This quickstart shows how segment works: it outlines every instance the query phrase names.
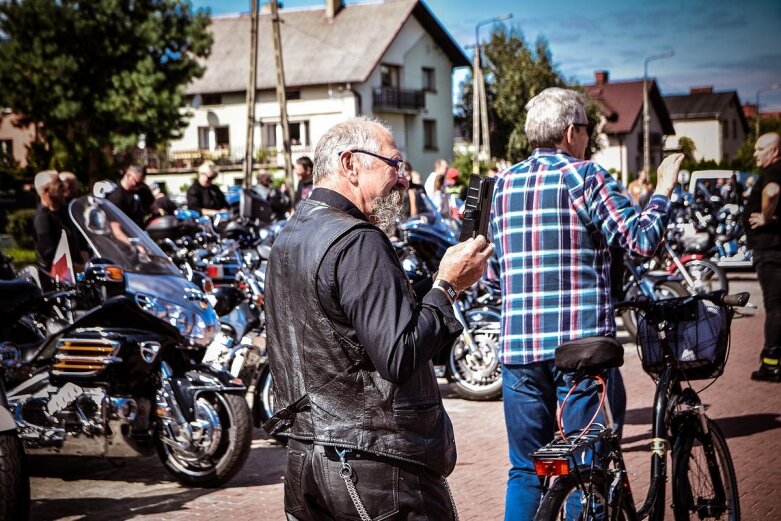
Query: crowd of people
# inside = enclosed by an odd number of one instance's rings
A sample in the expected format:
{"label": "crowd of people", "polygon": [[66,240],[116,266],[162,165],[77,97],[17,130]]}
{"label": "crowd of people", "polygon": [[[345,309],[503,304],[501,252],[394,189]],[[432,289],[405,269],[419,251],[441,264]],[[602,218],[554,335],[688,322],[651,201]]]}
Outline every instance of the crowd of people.
{"label": "crowd of people", "polygon": [[[541,486],[529,454],[553,439],[557,404],[570,389],[573,375],[556,369],[553,355],[561,343],[589,337],[616,337],[611,295],[611,247],[650,256],[664,236],[672,194],[684,155],[670,154],[659,166],[656,187],[651,186],[644,172],[625,190],[609,172],[585,156],[589,138],[584,96],[572,90],[550,87],[528,101],[525,132],[534,150],[528,159],[495,174],[491,236],[471,239],[447,249],[427,295],[415,297],[388,236],[399,215],[414,216],[432,207],[443,217],[455,216],[466,189],[458,171],[439,159],[425,183],[402,157],[390,127],[373,118],[357,117],[334,126],[318,141],[313,160],[304,156],[295,163],[298,186],[293,194],[285,184],[274,188],[269,171],[258,171],[255,192],[270,204],[276,218],[289,217],[272,248],[266,275],[266,309],[268,352],[278,410],[263,428],[288,444],[284,507],[289,519],[306,520],[340,518],[457,519],[455,504],[446,479],[456,466],[456,440],[429,361],[439,350],[452,343],[463,329],[452,308],[457,295],[479,280],[492,256],[498,261],[502,293],[500,352],[510,471],[506,490],[505,519],[532,519],[541,499]],[[760,368],[752,378],[781,382],[779,329],[781,250],[779,193],[781,150],[777,133],[759,138],[755,155],[764,172],[749,198],[746,221],[767,312]],[[40,202],[34,221],[38,266],[47,271],[62,233],[68,237],[73,261],[85,262],[87,249],[65,215],[66,202],[80,192],[75,175],[46,170],[34,178]],[[142,167],[129,166],[108,198],[140,226],[150,214],[170,213],[176,207],[154,183],[148,187]],[[205,215],[227,210],[226,197],[215,183],[219,173],[214,163],[200,165],[197,179],[187,192],[187,206]],[[594,386],[579,385],[572,393],[565,423],[582,424],[596,414],[599,403]],[[619,370],[613,368],[605,373],[615,429],[620,433],[627,399]]]}

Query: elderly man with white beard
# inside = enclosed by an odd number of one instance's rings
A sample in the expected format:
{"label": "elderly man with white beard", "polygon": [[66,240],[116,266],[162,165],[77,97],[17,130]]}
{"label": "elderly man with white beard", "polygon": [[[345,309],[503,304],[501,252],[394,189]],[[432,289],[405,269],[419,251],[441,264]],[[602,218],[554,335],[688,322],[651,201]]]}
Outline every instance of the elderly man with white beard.
{"label": "elderly man with white beard", "polygon": [[444,409],[430,360],[440,349],[453,342],[462,329],[451,309],[458,292],[472,285],[481,275],[493,249],[482,236],[452,247],[445,254],[431,290],[418,303],[386,234],[392,231],[407,187],[403,160],[389,128],[376,120],[355,117],[330,129],[316,146],[314,164],[314,189],[280,233],[273,246],[267,272],[266,292],[268,349],[276,402],[281,409],[263,426],[267,431],[288,441],[288,464],[285,482],[285,509],[288,519],[456,519],[456,511],[445,477],[451,473],[457,460],[452,425]]}

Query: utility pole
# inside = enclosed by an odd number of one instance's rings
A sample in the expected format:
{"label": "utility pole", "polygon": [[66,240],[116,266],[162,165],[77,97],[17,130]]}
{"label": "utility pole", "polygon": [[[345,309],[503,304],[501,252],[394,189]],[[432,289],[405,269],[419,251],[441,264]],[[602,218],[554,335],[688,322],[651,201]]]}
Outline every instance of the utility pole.
{"label": "utility pole", "polygon": [[487,161],[491,162],[491,152],[487,104],[486,89],[486,84],[482,69],[481,67],[479,70],[480,102],[480,111],[482,127],[482,135],[485,153]]}
{"label": "utility pole", "polygon": [[251,25],[250,54],[249,75],[246,99],[247,111],[246,139],[243,170],[244,178],[244,187],[249,188],[252,183],[252,169],[254,157],[255,100],[256,93],[257,77],[256,73],[257,65],[258,25],[259,0],[250,0],[251,6]]}
{"label": "utility pole", "polygon": [[472,102],[473,116],[472,128],[473,136],[473,145],[474,151],[472,173],[475,174],[479,173],[480,134],[480,111],[482,104],[479,97],[480,73],[481,68],[480,63],[480,56],[479,43],[477,41],[474,49],[473,70],[473,98]]}
{"label": "utility pole", "polygon": [[479,30],[481,26],[500,22],[512,18],[512,13],[508,13],[503,15],[478,22],[475,27],[475,38],[473,72],[473,98],[472,102],[473,114],[473,143],[475,154],[473,157],[473,167],[472,171],[475,175],[479,173],[479,158],[482,148],[480,145],[480,128],[482,123],[483,140],[485,144],[484,150],[489,161],[491,157],[489,137],[487,101],[485,87],[485,82],[481,67],[479,36]]}
{"label": "utility pole", "polygon": [[286,104],[286,93],[281,43],[279,9],[277,0],[270,0],[270,6],[276,70],[276,87],[277,99],[280,110],[280,117],[282,129],[283,149],[285,168],[285,173],[288,183],[289,189],[293,190],[293,178],[291,152],[291,147],[289,135],[289,128]]}
{"label": "utility pole", "polygon": [[649,104],[648,71],[648,62],[655,60],[670,57],[674,55],[674,51],[669,51],[664,53],[647,57],[644,61],[643,92],[643,152],[643,167],[647,175],[650,175],[651,164],[650,157],[650,113]]}

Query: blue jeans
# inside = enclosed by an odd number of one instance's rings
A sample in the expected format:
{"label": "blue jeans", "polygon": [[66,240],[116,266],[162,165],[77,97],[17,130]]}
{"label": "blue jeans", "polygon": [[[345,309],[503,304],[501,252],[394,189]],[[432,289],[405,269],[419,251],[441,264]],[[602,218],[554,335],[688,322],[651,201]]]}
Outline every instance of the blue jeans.
{"label": "blue jeans", "polygon": [[[557,404],[563,400],[572,385],[572,375],[556,370],[553,360],[523,365],[506,365],[502,367],[503,387],[503,399],[511,465],[506,494],[505,521],[533,520],[542,496],[541,483],[534,470],[534,464],[529,454],[550,442],[558,428],[556,420]],[[569,431],[585,427],[597,410],[599,400],[594,380],[580,383],[567,402],[563,418],[564,428]],[[626,409],[626,395],[622,378],[618,369],[607,370],[607,395],[613,416],[615,432],[621,433]],[[596,421],[604,422],[601,412]]]}

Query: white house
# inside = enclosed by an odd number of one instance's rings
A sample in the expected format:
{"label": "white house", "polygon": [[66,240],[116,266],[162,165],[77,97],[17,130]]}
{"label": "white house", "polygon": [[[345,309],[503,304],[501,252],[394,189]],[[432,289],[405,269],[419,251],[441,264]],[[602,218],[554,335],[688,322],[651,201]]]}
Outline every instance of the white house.
{"label": "white house", "polygon": [[665,149],[674,150],[679,148],[678,138],[686,136],[690,138],[695,144],[694,159],[703,160],[727,161],[732,159],[745,140],[749,130],[748,125],[736,91],[714,92],[712,87],[691,88],[690,94],[684,95],[665,96],[664,100],[668,108],[675,130],[675,136],[669,137],[665,143]]}
{"label": "white house", "polygon": [[[595,71],[595,84],[585,86],[586,93],[600,106],[604,119],[601,136],[603,149],[592,158],[599,164],[617,173],[616,177],[626,182],[635,178],[643,166],[643,80],[621,81],[609,81],[608,71]],[[649,127],[651,164],[654,169],[662,161],[664,136],[676,133],[654,79],[648,79],[650,123]]]}
{"label": "white house", "polygon": [[[467,57],[422,1],[416,0],[398,0],[344,6],[342,0],[328,0],[320,7],[281,10],[281,34],[293,160],[303,155],[312,156],[317,140],[333,125],[355,115],[373,115],[387,121],[392,127],[401,152],[420,172],[428,172],[437,158],[452,159],[453,130],[451,73],[455,67],[470,66]],[[214,42],[203,77],[192,82],[187,89],[193,116],[181,139],[171,142],[170,153],[175,158],[207,149],[212,156],[226,155],[237,162],[244,156],[247,114],[246,97],[250,27],[250,15],[215,17],[211,26]],[[280,117],[275,88],[275,73],[270,14],[261,12],[259,23],[259,42],[257,78],[255,149],[279,165],[283,165]],[[233,184],[242,176],[238,171],[221,179],[221,184]],[[180,188],[171,182],[171,189]]]}

